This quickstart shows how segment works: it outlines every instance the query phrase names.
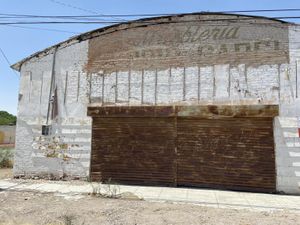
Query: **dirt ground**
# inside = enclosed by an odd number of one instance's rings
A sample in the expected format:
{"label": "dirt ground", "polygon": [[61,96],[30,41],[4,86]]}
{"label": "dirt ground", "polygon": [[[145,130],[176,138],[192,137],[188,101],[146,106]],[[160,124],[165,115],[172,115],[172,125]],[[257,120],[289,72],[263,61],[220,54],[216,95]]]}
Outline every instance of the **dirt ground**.
{"label": "dirt ground", "polygon": [[0,171],[0,179],[11,178],[13,176],[12,173],[12,169],[10,168],[1,168]]}
{"label": "dirt ground", "polygon": [[[113,199],[89,196],[85,196],[79,199],[73,198],[69,199],[64,196],[58,196],[54,194],[31,192],[5,191],[0,189],[0,225],[15,225],[44,224],[77,225],[144,225],[187,224],[191,225],[195,224],[208,225],[293,225],[300,224],[300,212],[280,211],[266,212],[217,208],[213,207],[205,207],[189,204],[180,204],[160,202],[150,202],[138,200]],[[0,169],[0,179],[12,177],[12,169]]]}
{"label": "dirt ground", "polygon": [[151,225],[174,224],[187,224],[191,225],[195,224],[212,225],[272,225],[293,225],[300,224],[300,213],[295,213],[286,211],[263,212],[242,210],[224,209],[209,207],[205,207],[189,204],[176,204],[157,202],[149,202],[138,200],[111,199],[88,196],[75,200],[49,194],[26,192],[4,191],[0,192],[0,224],[43,224],[90,225],[109,225],[113,224],[118,225],[130,225],[147,224]]}

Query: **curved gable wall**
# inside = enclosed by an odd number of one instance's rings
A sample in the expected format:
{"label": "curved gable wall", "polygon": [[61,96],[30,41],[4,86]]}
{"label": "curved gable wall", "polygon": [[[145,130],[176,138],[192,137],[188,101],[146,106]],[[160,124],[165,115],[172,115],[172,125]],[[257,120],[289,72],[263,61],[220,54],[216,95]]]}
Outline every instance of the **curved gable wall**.
{"label": "curved gable wall", "polygon": [[118,70],[122,71],[148,69],[167,69],[170,67],[176,67],[203,66],[221,64],[229,64],[236,65],[241,64],[252,65],[275,64],[287,63],[289,58],[288,47],[288,26],[279,22],[265,19],[257,19],[249,17],[245,17],[217,15],[189,15],[181,17],[173,17],[170,19],[163,18],[145,22],[137,22],[129,28],[101,35],[90,39],[89,44],[89,58],[86,71],[95,73],[99,71],[112,72]]}
{"label": "curved gable wall", "polygon": [[[291,103],[295,97],[296,83],[296,60],[300,58],[298,42],[300,31],[296,26],[266,19],[231,15],[185,15],[151,19],[113,26],[84,34],[57,45],[58,49],[55,58],[51,48],[28,58],[17,64],[15,68],[21,68],[21,75],[14,174],[27,176],[36,175],[41,176],[51,174],[57,176],[85,177],[89,175],[91,136],[91,119],[86,114],[86,109],[89,104],[106,105],[180,105],[233,104],[240,105],[263,104],[279,104],[285,117],[280,117],[275,122],[277,177],[277,189],[291,193],[299,193],[299,177],[296,177],[298,158],[289,156],[292,146],[296,147],[297,142],[293,143],[290,138],[281,135],[296,135],[296,117],[288,118],[292,109],[281,105]],[[54,74],[58,105],[58,117],[51,121],[54,130],[52,136],[47,137],[41,136],[41,125],[45,124],[48,105],[52,64],[54,57],[56,61]],[[53,154],[53,146],[58,147],[58,154]],[[233,18],[240,18],[240,21],[229,20]],[[206,21],[212,19],[217,21]]]}

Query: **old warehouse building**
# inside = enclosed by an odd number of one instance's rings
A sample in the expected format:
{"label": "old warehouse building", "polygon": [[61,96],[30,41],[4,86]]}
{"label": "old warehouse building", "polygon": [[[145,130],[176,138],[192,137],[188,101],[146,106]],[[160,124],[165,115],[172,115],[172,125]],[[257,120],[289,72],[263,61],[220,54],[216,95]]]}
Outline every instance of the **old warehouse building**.
{"label": "old warehouse building", "polygon": [[297,133],[297,118],[300,114],[299,87],[300,81],[298,63],[300,56],[300,29],[298,25],[268,18],[218,13],[195,13],[144,19],[110,26],[79,35],[35,54],[12,66],[21,73],[17,127],[14,175],[29,177],[33,176],[57,178],[66,177],[105,181],[109,179],[121,183],[208,187],[268,192],[300,193],[300,140]]}

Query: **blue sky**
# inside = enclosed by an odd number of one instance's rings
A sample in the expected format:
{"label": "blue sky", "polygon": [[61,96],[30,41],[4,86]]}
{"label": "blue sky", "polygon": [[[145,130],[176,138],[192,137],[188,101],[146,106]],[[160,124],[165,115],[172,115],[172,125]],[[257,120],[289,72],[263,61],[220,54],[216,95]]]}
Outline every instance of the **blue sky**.
{"label": "blue sky", "polygon": [[[126,14],[185,13],[203,11],[229,11],[259,9],[298,8],[300,8],[300,1],[296,0],[287,0],[283,1],[277,0],[149,0],[145,1],[141,0],[54,0],[69,5],[88,10],[85,11],[74,8],[53,2],[53,0],[29,0],[24,1],[16,0],[1,0],[1,4],[0,13],[28,14],[43,15],[92,15],[92,11],[101,14]],[[64,40],[78,33],[84,32],[104,26],[97,24],[82,24],[80,25],[22,25],[22,26],[38,28],[57,29],[67,31],[72,33],[29,29],[0,25],[0,47],[4,52],[9,60],[12,64],[37,51]],[[19,82],[19,74],[14,73],[9,67],[3,56],[0,54],[0,110],[5,110],[13,114],[17,114],[17,101]],[[300,10],[299,12],[265,13],[260,13],[255,15],[272,16],[300,16]],[[300,20],[288,20],[295,22],[300,22]],[[254,13],[247,13],[254,15]]]}

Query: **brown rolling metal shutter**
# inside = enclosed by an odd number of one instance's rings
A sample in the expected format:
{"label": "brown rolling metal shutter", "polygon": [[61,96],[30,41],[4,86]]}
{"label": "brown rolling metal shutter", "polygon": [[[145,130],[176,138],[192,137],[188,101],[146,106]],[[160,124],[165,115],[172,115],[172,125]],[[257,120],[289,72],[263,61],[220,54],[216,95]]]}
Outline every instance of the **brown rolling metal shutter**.
{"label": "brown rolling metal shutter", "polygon": [[133,118],[105,118],[93,117],[93,123],[92,146],[91,169],[91,179],[94,181],[106,181],[110,179],[115,182],[138,184],[151,184],[174,185],[176,175],[175,172],[175,146],[174,141],[176,132],[174,118],[161,117]]}
{"label": "brown rolling metal shutter", "polygon": [[179,117],[177,121],[177,181],[178,185],[189,186],[215,187],[222,188],[240,190],[263,191],[271,192],[275,190],[276,179],[273,132],[273,118],[237,118],[209,119],[189,118]]}
{"label": "brown rolling metal shutter", "polygon": [[125,107],[89,107],[88,114],[93,117],[92,140],[91,171],[90,176],[93,181],[106,181],[110,179],[115,182],[137,184],[149,184],[208,187],[237,190],[272,192],[276,191],[276,180],[273,125],[273,118],[278,112],[278,106],[258,106],[161,106]]}

